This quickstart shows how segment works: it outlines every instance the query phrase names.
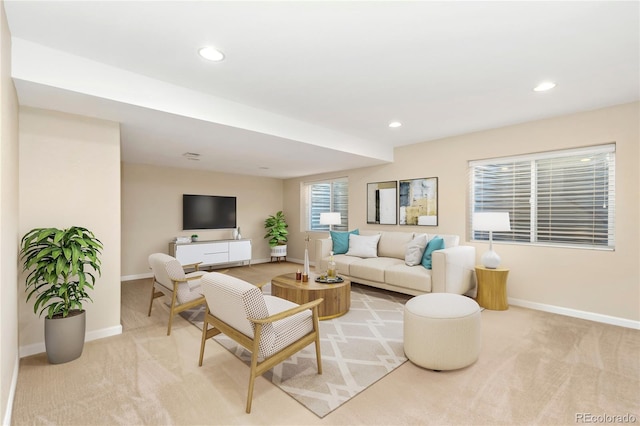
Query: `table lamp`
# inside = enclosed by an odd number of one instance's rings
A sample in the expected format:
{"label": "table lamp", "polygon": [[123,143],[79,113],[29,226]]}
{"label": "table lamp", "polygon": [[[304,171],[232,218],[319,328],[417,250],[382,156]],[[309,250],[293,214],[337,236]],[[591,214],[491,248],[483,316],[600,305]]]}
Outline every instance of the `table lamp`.
{"label": "table lamp", "polygon": [[473,214],[473,229],[480,231],[489,231],[489,241],[490,243],[489,250],[482,255],[481,259],[482,265],[489,269],[496,269],[500,264],[500,258],[497,253],[493,250],[492,241],[492,233],[495,231],[510,231],[510,221],[508,212],[478,212]]}
{"label": "table lamp", "polygon": [[328,212],[324,213],[320,213],[320,225],[329,225],[329,230],[332,230],[332,225],[340,225],[341,223],[341,216],[339,212]]}

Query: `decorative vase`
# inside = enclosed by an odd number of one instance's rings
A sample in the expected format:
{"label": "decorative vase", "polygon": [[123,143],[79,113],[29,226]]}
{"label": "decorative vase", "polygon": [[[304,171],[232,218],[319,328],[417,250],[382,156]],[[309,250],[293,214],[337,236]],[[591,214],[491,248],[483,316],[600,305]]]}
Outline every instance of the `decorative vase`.
{"label": "decorative vase", "polygon": [[239,240],[242,238],[240,228],[239,226],[237,229],[237,232],[236,239]]}
{"label": "decorative vase", "polygon": [[310,271],[309,261],[308,250],[309,249],[305,248],[304,259],[304,264],[303,275],[304,275],[308,276]]}
{"label": "decorative vase", "polygon": [[239,232],[238,228],[234,228],[233,233],[233,239],[236,240],[238,239]]}
{"label": "decorative vase", "polygon": [[304,264],[303,275],[309,276],[310,270],[309,264],[308,247],[309,237],[307,234],[305,237],[305,245],[304,260]]}
{"label": "decorative vase", "polygon": [[86,311],[82,310],[72,310],[66,318],[45,318],[45,345],[48,361],[52,364],[59,364],[68,362],[77,359],[82,353],[85,339],[86,319]]}
{"label": "decorative vase", "polygon": [[336,264],[334,258],[333,251],[331,251],[331,253],[327,268],[327,278],[335,279],[337,277]]}

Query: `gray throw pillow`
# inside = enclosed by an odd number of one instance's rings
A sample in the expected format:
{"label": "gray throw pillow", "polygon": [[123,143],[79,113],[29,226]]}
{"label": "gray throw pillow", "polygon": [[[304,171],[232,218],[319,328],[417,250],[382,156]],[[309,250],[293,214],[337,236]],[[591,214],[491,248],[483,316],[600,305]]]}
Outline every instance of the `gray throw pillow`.
{"label": "gray throw pillow", "polygon": [[421,264],[422,259],[427,243],[427,234],[420,234],[407,244],[405,255],[405,261],[406,265],[411,266],[415,266]]}

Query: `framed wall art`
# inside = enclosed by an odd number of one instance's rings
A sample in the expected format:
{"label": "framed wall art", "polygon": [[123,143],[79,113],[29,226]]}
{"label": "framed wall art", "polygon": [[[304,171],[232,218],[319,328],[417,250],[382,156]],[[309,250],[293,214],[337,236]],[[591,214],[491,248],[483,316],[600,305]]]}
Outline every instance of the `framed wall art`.
{"label": "framed wall art", "polygon": [[426,178],[403,180],[399,180],[399,207],[400,225],[415,225],[438,226],[438,177]]}
{"label": "framed wall art", "polygon": [[391,224],[395,225],[397,222],[397,181],[386,181],[386,182],[367,183],[367,223],[372,224]]}

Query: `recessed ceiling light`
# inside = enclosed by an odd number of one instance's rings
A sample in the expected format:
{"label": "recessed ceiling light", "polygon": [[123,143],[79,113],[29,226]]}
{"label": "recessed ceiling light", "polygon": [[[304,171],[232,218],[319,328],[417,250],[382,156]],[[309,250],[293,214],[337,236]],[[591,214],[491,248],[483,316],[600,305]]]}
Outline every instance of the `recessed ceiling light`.
{"label": "recessed ceiling light", "polygon": [[555,87],[556,85],[554,82],[546,81],[539,84],[533,90],[537,92],[540,92],[549,90]]}
{"label": "recessed ceiling light", "polygon": [[397,121],[390,122],[388,126],[391,128],[397,128],[402,126],[402,123],[401,123]]}
{"label": "recessed ceiling light", "polygon": [[208,60],[213,61],[222,61],[225,57],[223,53],[215,48],[211,46],[207,46],[199,49],[198,53],[199,51],[200,56]]}

